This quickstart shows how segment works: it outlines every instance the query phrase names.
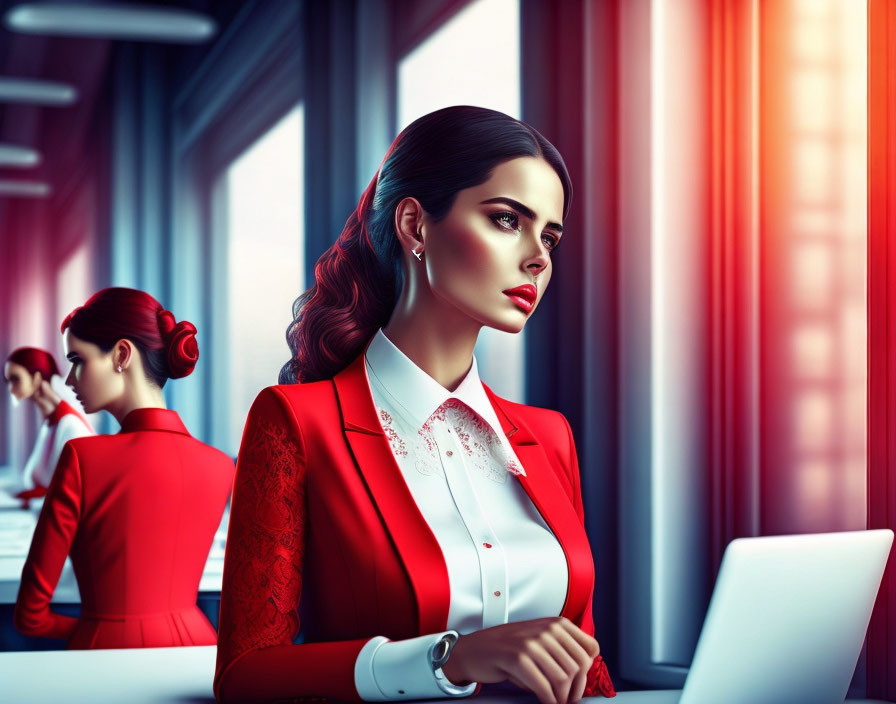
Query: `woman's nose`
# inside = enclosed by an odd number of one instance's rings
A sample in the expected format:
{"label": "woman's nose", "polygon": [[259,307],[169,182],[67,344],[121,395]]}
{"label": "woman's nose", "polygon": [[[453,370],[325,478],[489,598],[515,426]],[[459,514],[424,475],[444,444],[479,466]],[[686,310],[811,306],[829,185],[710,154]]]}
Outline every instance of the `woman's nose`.
{"label": "woman's nose", "polygon": [[544,270],[549,262],[548,258],[542,250],[539,254],[534,255],[528,259],[525,265],[526,270],[532,275],[536,276]]}

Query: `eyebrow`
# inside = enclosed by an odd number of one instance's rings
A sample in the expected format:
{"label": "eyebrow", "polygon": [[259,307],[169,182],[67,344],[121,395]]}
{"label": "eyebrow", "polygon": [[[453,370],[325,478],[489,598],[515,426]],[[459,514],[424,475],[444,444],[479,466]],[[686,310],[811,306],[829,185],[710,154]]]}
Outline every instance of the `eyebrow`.
{"label": "eyebrow", "polygon": [[[511,198],[502,196],[483,201],[479,204],[485,204],[502,203],[515,209],[530,220],[537,219],[536,213],[523,204]],[[554,229],[561,233],[564,230],[561,224],[554,222],[548,222],[546,227]]]}

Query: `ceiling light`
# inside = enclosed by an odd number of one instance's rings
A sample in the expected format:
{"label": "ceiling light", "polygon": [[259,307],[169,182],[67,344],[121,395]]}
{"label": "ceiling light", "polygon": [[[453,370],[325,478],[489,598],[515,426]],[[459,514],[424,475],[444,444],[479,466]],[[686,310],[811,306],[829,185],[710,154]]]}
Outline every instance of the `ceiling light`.
{"label": "ceiling light", "polygon": [[0,166],[22,168],[35,167],[40,163],[41,159],[40,154],[35,150],[25,147],[7,144],[0,144]]}
{"label": "ceiling light", "polygon": [[216,23],[211,17],[191,10],[163,6],[117,3],[110,2],[96,4],[28,3],[12,7],[5,15],[5,24],[9,30],[32,34],[79,36],[108,39],[124,39],[180,43],[201,43],[211,38],[217,31]]}
{"label": "ceiling light", "polygon": [[49,196],[51,192],[50,184],[41,182],[9,180],[0,180],[0,196],[17,196],[43,198]]}
{"label": "ceiling light", "polygon": [[59,106],[72,104],[78,99],[77,90],[71,85],[38,80],[4,77],[0,77],[0,102],[12,102]]}

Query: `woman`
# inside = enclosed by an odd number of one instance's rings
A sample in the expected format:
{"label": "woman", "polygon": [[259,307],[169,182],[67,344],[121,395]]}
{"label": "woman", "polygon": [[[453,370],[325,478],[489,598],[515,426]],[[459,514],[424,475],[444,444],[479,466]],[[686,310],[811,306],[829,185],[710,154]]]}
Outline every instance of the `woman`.
{"label": "woman", "polygon": [[[65,383],[72,386],[87,412],[109,411],[122,425],[119,434],[73,440],[66,445],[42,508],[23,573],[15,611],[15,624],[24,634],[67,639],[69,648],[124,648],[215,644],[216,632],[196,605],[199,581],[231,488],[234,465],[228,456],[192,438],[175,411],[166,409],[161,389],[168,379],[190,375],[199,356],[193,324],[178,321],[149,294],[126,288],[108,288],[97,293],[62,322],[67,357],[73,365]],[[80,619],[54,614],[48,607],[67,554],[71,557],[80,592],[82,609]]]}
{"label": "woman", "polygon": [[[479,381],[473,349],[482,325],[518,333],[539,301],[551,276],[551,251],[559,244],[572,190],[558,151],[531,127],[498,112],[456,106],[421,117],[398,136],[335,245],[317,263],[315,285],[298,300],[287,337],[294,355],[281,372],[281,385],[263,390],[250,411],[239,455],[224,570],[215,694],[222,702],[304,697],[376,700],[461,696],[475,692],[479,684],[509,681],[536,694],[545,704],[564,704],[586,695],[615,694],[595,642],[591,612],[594,566],[584,529],[578,469],[570,428],[561,414],[502,400]],[[304,643],[293,645],[300,626],[300,615]]]}
{"label": "woman", "polygon": [[44,419],[39,431],[34,447],[25,465],[22,476],[23,489],[15,496],[27,503],[30,499],[44,496],[65,443],[71,439],[93,435],[94,431],[84,417],[55,393],[50,382],[52,377],[60,373],[52,353],[31,346],[14,349],[5,362],[4,377],[10,393],[16,401],[30,400],[36,406]]}

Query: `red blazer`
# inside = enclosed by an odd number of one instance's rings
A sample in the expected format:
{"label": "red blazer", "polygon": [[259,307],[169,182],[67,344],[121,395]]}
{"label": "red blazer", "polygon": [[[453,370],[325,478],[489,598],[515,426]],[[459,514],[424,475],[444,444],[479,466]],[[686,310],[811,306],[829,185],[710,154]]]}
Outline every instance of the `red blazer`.
{"label": "red blazer", "polygon": [[[312,383],[269,387],[260,393],[250,411],[238,458],[224,568],[215,692],[221,702],[313,697],[359,701],[354,684],[354,663],[361,648],[372,636],[383,635],[395,640],[446,630],[450,599],[448,573],[440,548],[407,487],[378,420],[360,356],[334,379]],[[501,400],[486,388],[502,427],[528,476],[518,478],[561,544],[569,565],[569,588],[562,614],[593,635],[592,606],[594,564],[584,529],[578,465],[569,425],[560,413]],[[599,657],[591,671],[586,694],[613,693],[605,667]],[[305,643],[294,646],[301,614]]]}
{"label": "red blazer", "polygon": [[[73,439],[65,445],[43,505],[23,572],[15,612],[16,627],[25,634],[69,639],[68,648],[120,648],[215,644],[217,635],[196,604],[198,585],[231,488],[234,469],[231,457],[192,438],[174,411],[146,407],[128,413],[118,434]],[[79,619],[52,613],[50,602],[67,554],[71,557],[81,596],[82,613]]]}

